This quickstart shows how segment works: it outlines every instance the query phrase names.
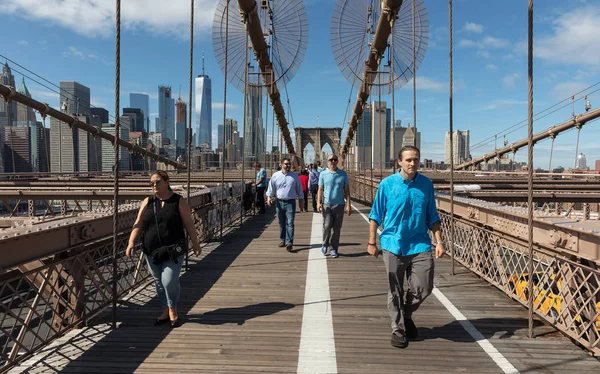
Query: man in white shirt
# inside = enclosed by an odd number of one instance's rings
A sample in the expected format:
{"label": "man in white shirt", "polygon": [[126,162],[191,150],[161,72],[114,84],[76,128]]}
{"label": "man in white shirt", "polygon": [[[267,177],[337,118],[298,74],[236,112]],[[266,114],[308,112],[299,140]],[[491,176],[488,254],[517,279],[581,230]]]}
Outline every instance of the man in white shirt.
{"label": "man in white shirt", "polygon": [[303,204],[304,195],[298,175],[290,171],[291,167],[291,162],[289,158],[282,158],[281,170],[273,174],[269,182],[267,192],[267,204],[271,207],[273,195],[277,198],[276,205],[277,214],[280,227],[280,240],[279,247],[285,247],[288,252],[292,252],[294,233],[294,222],[296,206],[296,197],[301,205]]}

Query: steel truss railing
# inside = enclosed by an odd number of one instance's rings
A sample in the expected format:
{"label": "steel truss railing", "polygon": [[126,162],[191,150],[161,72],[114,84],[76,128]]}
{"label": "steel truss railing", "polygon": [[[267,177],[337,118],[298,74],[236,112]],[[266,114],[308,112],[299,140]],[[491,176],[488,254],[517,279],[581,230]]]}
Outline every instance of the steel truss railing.
{"label": "steel truss railing", "polygon": [[[595,355],[600,355],[600,271],[596,262],[579,257],[576,253],[570,254],[546,244],[534,242],[533,271],[534,313],[577,342]],[[453,245],[454,259],[526,307],[529,299],[527,284],[529,277],[528,268],[529,258],[527,241],[510,230],[500,230],[479,222],[478,217],[461,216],[455,212]],[[351,175],[350,182],[352,198],[370,205],[377,190],[377,182],[371,183]],[[438,211],[442,220],[442,230],[449,233],[451,218],[450,212],[438,207]]]}
{"label": "steel truss railing", "polygon": [[[112,259],[113,255],[112,235],[80,245],[67,248],[56,254],[17,265],[0,272],[0,373],[5,371],[72,329],[84,326],[93,318],[110,306],[114,297],[121,298],[148,280],[148,274],[139,243],[134,257],[124,256],[131,228],[121,232],[117,240],[117,278],[113,277]],[[229,224],[239,220],[241,209],[242,186],[241,182],[226,189],[223,197],[221,187],[211,189],[212,197],[211,202],[191,207],[197,234],[202,243],[217,236],[220,228],[219,219],[223,208],[224,223]],[[112,291],[112,286],[116,282],[118,288],[115,296]],[[225,204],[220,203],[222,196]]]}

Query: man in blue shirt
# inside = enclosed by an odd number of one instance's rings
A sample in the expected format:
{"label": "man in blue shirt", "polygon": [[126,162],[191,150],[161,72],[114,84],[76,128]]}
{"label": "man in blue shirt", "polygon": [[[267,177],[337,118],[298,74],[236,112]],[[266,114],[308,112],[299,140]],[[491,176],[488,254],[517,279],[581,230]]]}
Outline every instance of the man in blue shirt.
{"label": "man in blue shirt", "polygon": [[256,177],[256,181],[253,185],[256,187],[257,201],[257,205],[259,209],[259,213],[262,214],[265,212],[265,196],[264,196],[267,185],[267,176],[265,168],[262,168],[260,163],[257,162],[255,165],[256,170],[258,171]]}
{"label": "man in blue shirt", "polygon": [[328,158],[329,169],[324,170],[319,174],[317,206],[318,211],[323,213],[323,242],[321,251],[325,256],[329,248],[330,257],[334,258],[338,257],[339,241],[344,215],[344,209],[349,216],[351,212],[350,192],[348,176],[344,170],[338,169],[338,157],[332,153]]}
{"label": "man in blue shirt", "polygon": [[304,195],[298,175],[290,171],[291,167],[291,162],[289,158],[283,158],[281,164],[282,170],[273,174],[269,182],[267,192],[267,203],[270,207],[272,203],[272,196],[276,195],[277,201],[276,209],[280,228],[280,242],[279,247],[285,247],[288,252],[292,252],[294,233],[294,223],[296,204],[296,197],[298,197],[300,206],[303,204]]}
{"label": "man in blue shirt", "polygon": [[[380,235],[380,242],[388,276],[388,309],[392,322],[392,347],[405,348],[408,344],[408,339],[418,337],[418,331],[412,319],[412,314],[433,290],[434,262],[431,251],[431,240],[428,234],[428,229],[434,233],[436,258],[441,258],[446,252],[442,239],[441,222],[436,210],[434,190],[431,180],[417,172],[420,164],[420,150],[412,146],[405,146],[400,150],[398,163],[400,167],[399,172],[386,178],[380,182],[369,217],[370,223],[370,235],[367,249],[369,254],[377,257],[376,234],[378,226],[382,224],[383,230]],[[403,287],[405,275],[410,286],[405,296]]]}
{"label": "man in blue shirt", "polygon": [[[317,207],[317,196],[319,184],[318,185],[320,173],[317,171],[315,166],[312,163],[309,168],[309,183],[308,187],[312,197],[313,212],[318,212]],[[304,198],[308,199],[308,195]]]}

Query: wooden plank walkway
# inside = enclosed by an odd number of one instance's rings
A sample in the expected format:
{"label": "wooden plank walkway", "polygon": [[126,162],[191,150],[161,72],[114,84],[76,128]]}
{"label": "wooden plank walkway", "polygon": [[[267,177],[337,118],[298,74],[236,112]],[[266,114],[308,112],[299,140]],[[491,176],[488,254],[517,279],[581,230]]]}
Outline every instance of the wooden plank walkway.
{"label": "wooden plank walkway", "polygon": [[[369,258],[365,250],[369,228],[364,218],[355,212],[344,220],[340,258],[332,259],[321,257],[309,261],[311,231],[314,215],[310,213],[297,213],[294,251],[290,254],[278,246],[278,225],[272,212],[252,218],[227,236],[222,244],[214,243],[207,246],[201,259],[193,258],[189,271],[181,275],[182,291],[180,314],[184,325],[173,330],[166,326],[154,327],[151,322],[160,313],[153,286],[147,286],[120,305],[118,313],[120,324],[118,329],[112,330],[108,326],[109,313],[93,326],[72,332],[10,372],[44,373],[48,372],[125,373],[136,372],[159,373],[240,373],[251,372],[274,373],[298,372],[299,352],[302,330],[307,269],[318,261],[326,261],[335,347],[327,347],[322,341],[316,351],[335,354],[336,371],[340,373],[430,373],[438,372],[503,373],[501,368],[433,294],[414,315],[420,336],[405,349],[397,349],[390,346],[390,322],[386,307],[387,280],[382,259]],[[493,357],[503,357],[520,373],[600,373],[600,363],[550,327],[537,322],[536,339],[527,339],[527,310],[461,266],[456,267],[458,275],[450,275],[450,259],[436,260],[436,286],[498,352]],[[326,319],[305,321],[321,324],[316,330],[325,328]],[[356,207],[368,214],[368,207]],[[321,371],[317,367],[303,372]]]}

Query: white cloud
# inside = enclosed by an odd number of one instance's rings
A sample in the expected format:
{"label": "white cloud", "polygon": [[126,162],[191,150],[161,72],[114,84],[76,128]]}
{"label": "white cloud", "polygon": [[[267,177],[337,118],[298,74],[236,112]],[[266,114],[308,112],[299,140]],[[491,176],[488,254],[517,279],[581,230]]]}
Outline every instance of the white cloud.
{"label": "white cloud", "polygon": [[517,79],[520,78],[520,74],[518,73],[511,73],[513,74],[508,74],[504,76],[503,81],[503,86],[509,88],[515,88]]}
{"label": "white cloud", "polygon": [[[242,109],[242,105],[239,104],[229,103],[227,105],[227,110],[238,110]],[[224,103],[222,102],[213,102],[211,107],[213,108],[211,109],[221,109],[221,111],[224,107]]]}
{"label": "white cloud", "polygon": [[472,40],[467,39],[463,39],[459,41],[458,46],[459,47],[468,47],[466,48],[473,47],[477,47],[481,48],[483,47],[481,43],[476,42]]}
{"label": "white cloud", "polygon": [[29,44],[28,41],[24,40],[19,40],[17,43],[20,45],[27,45]]}
{"label": "white cloud", "polygon": [[76,48],[77,47],[70,46],[64,53],[63,51],[63,56],[67,57],[70,56],[74,56],[78,57],[83,60],[87,59],[86,58],[86,54]]}
{"label": "white cloud", "polygon": [[[31,19],[47,21],[61,26],[87,37],[108,37],[114,34],[115,6],[114,2],[106,0],[88,0],[84,1],[76,0],[1,0],[0,5],[0,13],[16,14]],[[158,34],[166,34],[180,37],[189,35],[189,0],[183,0],[129,0],[122,3],[121,23],[123,28],[134,29],[141,29]],[[209,32],[217,2],[213,0],[195,0],[195,26],[198,31]]]}
{"label": "white cloud", "polygon": [[486,59],[490,57],[490,53],[488,51],[484,50],[480,50],[475,54],[479,57],[486,58]]}
{"label": "white cloud", "polygon": [[600,25],[597,21],[600,16],[600,9],[596,6],[586,6],[565,13],[561,15],[553,22],[554,26],[553,34],[536,38],[534,48],[534,56],[558,63],[592,65],[600,65],[600,51],[597,47],[600,42]]}
{"label": "white cloud", "polygon": [[470,22],[467,22],[464,27],[464,30],[471,32],[480,33],[483,31],[483,27],[482,25]]}
{"label": "white cloud", "polygon": [[487,36],[483,38],[482,43],[484,46],[492,48],[505,48],[510,46],[510,42],[509,41],[505,39],[496,38],[489,36]]}
{"label": "white cloud", "polygon": [[[441,82],[436,80],[436,79],[425,76],[421,76],[417,75],[416,84],[418,90],[428,91],[441,92],[447,89],[447,83]],[[412,90],[413,84],[412,79],[401,89]]]}
{"label": "white cloud", "polygon": [[573,81],[569,82],[560,83],[556,84],[551,90],[552,96],[557,100],[562,100],[568,97],[572,96],[590,86],[588,84],[581,82],[577,82]]}
{"label": "white cloud", "polygon": [[486,69],[489,71],[497,71],[498,67],[494,64],[488,64],[487,66],[486,64]]}
{"label": "white cloud", "polygon": [[497,110],[500,109],[506,109],[519,105],[526,105],[528,101],[510,100],[495,100],[485,105],[477,111]]}

